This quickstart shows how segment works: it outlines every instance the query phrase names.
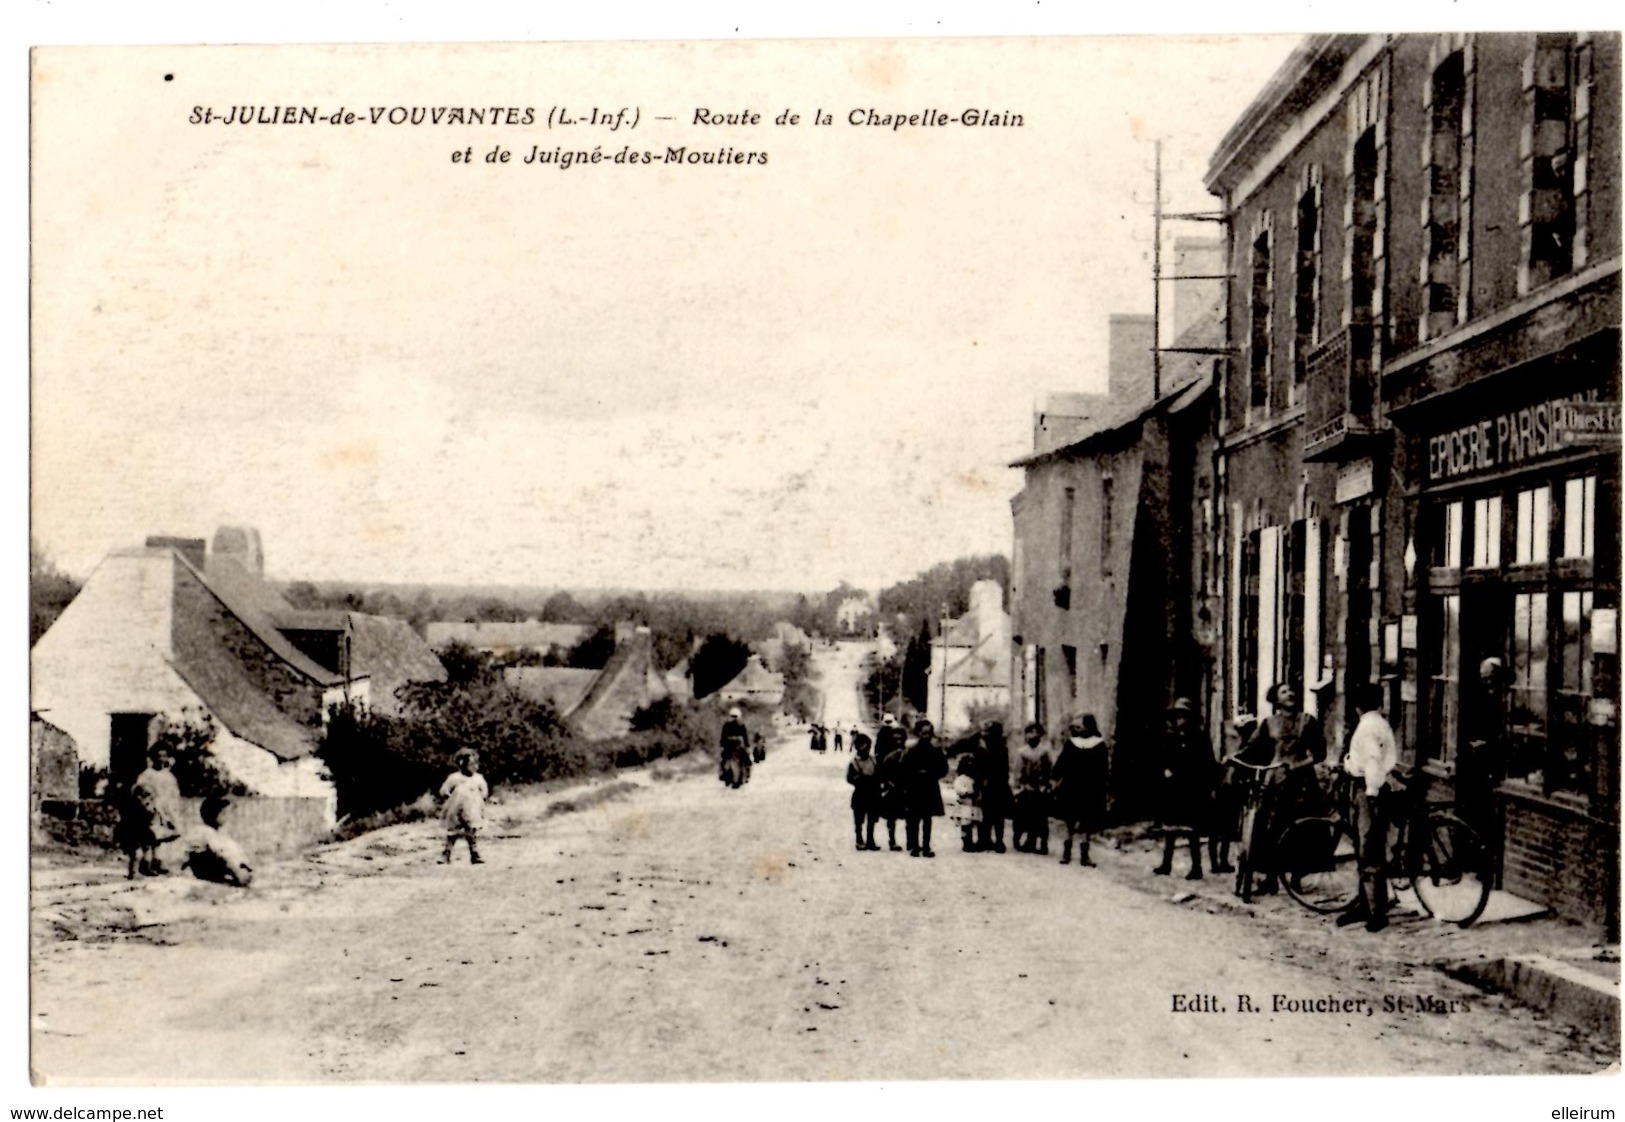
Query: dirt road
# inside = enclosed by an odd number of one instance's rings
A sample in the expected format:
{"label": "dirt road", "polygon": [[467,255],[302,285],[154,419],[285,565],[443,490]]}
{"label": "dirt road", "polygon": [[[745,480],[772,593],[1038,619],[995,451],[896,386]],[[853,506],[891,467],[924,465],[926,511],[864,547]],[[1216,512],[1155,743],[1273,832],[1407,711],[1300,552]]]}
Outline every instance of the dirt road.
{"label": "dirt road", "polygon": [[[1140,853],[1106,853],[1098,870],[1025,855],[962,854],[942,835],[936,860],[853,850],[843,776],[847,755],[809,753],[804,732],[786,731],[744,790],[725,790],[708,770],[672,781],[619,782],[560,815],[557,796],[523,798],[496,808],[485,866],[438,866],[434,824],[400,826],[269,869],[248,893],[177,879],[124,885],[114,865],[38,870],[34,906],[33,1067],[52,1082],[854,1080],[1122,1075],[1593,1071],[1607,1062],[1562,1030],[1423,967],[1404,966],[1311,916],[1280,922],[1194,910],[1146,887]],[[850,690],[854,653],[820,652],[828,698]],[[1451,1012],[1383,1011],[1383,997],[1439,1001]],[[1304,1007],[1276,1012],[1276,994]]]}

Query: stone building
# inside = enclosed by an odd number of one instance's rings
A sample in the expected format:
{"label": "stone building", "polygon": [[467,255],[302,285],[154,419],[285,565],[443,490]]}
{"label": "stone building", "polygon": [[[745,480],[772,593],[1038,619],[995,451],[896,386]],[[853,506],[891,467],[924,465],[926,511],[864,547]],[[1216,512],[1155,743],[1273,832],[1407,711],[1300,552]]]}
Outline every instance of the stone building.
{"label": "stone building", "polygon": [[1224,582],[1219,713],[1267,713],[1263,694],[1277,680],[1299,686],[1330,673],[1338,690],[1322,714],[1334,745],[1349,729],[1351,686],[1380,680],[1407,761],[1429,773],[1499,848],[1503,886],[1575,917],[1616,922],[1618,809],[1619,363],[1619,36],[1616,34],[1314,35],[1305,40],[1240,117],[1213,154],[1206,180],[1227,214],[1233,281],[1226,334],[1234,352],[1219,388],[1216,552]]}

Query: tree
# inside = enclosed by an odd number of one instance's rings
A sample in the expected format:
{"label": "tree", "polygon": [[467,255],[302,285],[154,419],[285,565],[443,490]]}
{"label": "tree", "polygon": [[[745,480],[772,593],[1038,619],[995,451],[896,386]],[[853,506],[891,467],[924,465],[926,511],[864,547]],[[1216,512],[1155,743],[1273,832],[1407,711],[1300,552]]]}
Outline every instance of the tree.
{"label": "tree", "polygon": [[714,633],[706,637],[695,652],[690,663],[695,698],[699,699],[709,695],[732,681],[744,668],[750,656],[750,650],[747,644],[726,634]]}
{"label": "tree", "polygon": [[564,661],[567,666],[580,669],[602,669],[614,653],[616,643],[614,629],[608,625],[601,625],[571,648],[565,656]]}
{"label": "tree", "polygon": [[905,648],[901,674],[901,686],[905,700],[913,708],[919,711],[926,711],[930,684],[929,677],[931,662],[931,632],[929,618],[921,620],[920,629]]}
{"label": "tree", "polygon": [[55,621],[80,590],[80,583],[59,570],[45,548],[30,538],[30,647],[34,644]]}

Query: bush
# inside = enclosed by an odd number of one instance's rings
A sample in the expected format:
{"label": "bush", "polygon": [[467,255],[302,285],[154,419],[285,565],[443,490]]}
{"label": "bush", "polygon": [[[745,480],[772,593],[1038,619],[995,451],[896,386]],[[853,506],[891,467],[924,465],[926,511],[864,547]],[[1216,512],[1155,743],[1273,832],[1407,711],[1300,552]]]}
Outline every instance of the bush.
{"label": "bush", "polygon": [[203,798],[218,796],[243,796],[251,793],[247,787],[231,776],[210,749],[217,732],[212,719],[205,713],[186,713],[177,718],[161,717],[149,751],[165,747],[173,759],[172,770],[182,797]]}

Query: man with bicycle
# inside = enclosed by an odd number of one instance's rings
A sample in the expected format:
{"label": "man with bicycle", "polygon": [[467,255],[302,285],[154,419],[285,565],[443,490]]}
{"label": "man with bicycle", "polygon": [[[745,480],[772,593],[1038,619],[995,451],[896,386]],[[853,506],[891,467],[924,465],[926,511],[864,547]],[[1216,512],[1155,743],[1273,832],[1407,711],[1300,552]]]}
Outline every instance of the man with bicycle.
{"label": "man with bicycle", "polygon": [[1380,684],[1367,682],[1355,688],[1353,699],[1359,719],[1342,762],[1349,789],[1349,818],[1355,830],[1360,872],[1360,896],[1355,905],[1336,918],[1338,927],[1364,921],[1367,931],[1378,932],[1387,926],[1388,885],[1384,870],[1386,865],[1387,817],[1383,793],[1399,760],[1393,731],[1381,713],[1383,694]]}

